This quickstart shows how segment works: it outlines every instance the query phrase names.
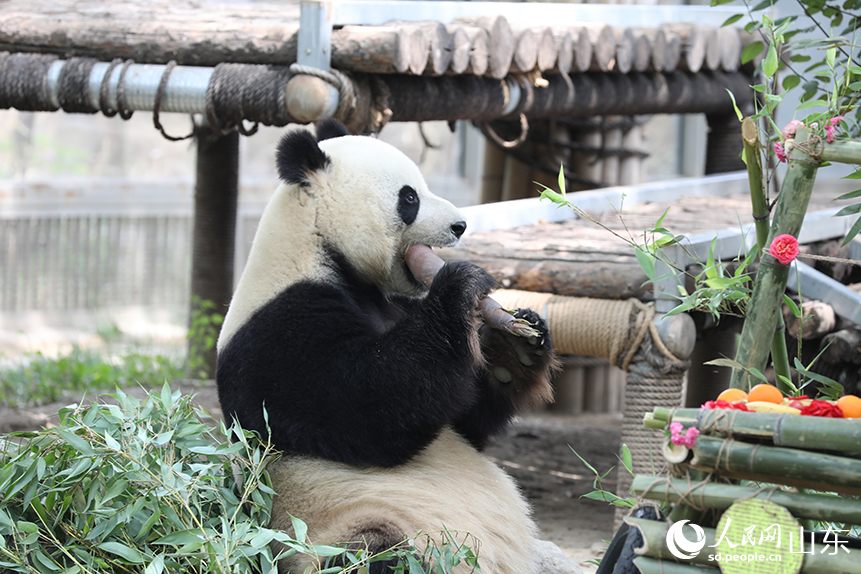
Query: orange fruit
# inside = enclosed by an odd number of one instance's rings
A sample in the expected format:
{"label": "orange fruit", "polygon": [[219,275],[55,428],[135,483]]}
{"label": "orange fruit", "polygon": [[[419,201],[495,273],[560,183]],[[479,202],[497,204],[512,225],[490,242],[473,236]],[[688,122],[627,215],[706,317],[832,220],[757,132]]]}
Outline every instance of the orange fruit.
{"label": "orange fruit", "polygon": [[843,412],[844,418],[861,418],[861,398],[854,395],[846,395],[839,398],[836,402],[837,406],[839,406]]}
{"label": "orange fruit", "polygon": [[736,388],[730,388],[723,391],[718,395],[717,400],[722,400],[731,403],[748,400],[748,393],[740,389]]}
{"label": "orange fruit", "polygon": [[780,404],[783,400],[783,394],[778,388],[773,385],[766,383],[760,383],[751,388],[748,394],[748,401],[760,401]]}

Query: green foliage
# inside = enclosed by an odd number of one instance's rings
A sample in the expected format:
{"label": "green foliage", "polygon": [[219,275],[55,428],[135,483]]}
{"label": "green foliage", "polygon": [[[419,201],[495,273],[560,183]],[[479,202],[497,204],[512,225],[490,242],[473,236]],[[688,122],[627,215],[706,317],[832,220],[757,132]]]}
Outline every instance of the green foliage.
{"label": "green foliage", "polygon": [[[668,207],[652,228],[644,231],[640,242],[630,233],[626,237],[595,219],[567,199],[564,178],[560,169],[560,192],[555,191],[537,182],[543,189],[540,197],[551,201],[559,206],[571,208],[579,217],[595,223],[632,247],[638,263],[650,282],[655,282],[665,276],[657,276],[658,263],[662,263],[680,279],[679,294],[667,293],[679,300],[679,305],[666,314],[669,315],[696,310],[709,313],[718,321],[722,315],[744,315],[745,305],[750,296],[752,281],[749,272],[749,266],[755,258],[758,248],[753,248],[744,258],[740,257],[733,261],[735,268],[731,273],[727,265],[715,259],[716,238],[711,244],[707,261],[702,262],[697,254],[685,248],[686,236],[676,235],[662,225],[669,211]],[[688,260],[699,262],[703,268],[701,272],[692,274],[671,259],[666,249],[675,246],[681,248]],[[690,294],[681,287],[685,277],[691,279],[695,287]],[[621,212],[616,212],[622,220]]]}
{"label": "green foliage", "polygon": [[191,324],[188,334],[189,347],[188,360],[188,372],[192,378],[207,379],[214,375],[208,372],[207,356],[215,347],[220,328],[225,316],[216,312],[216,304],[209,300],[203,300],[195,295],[192,300]]}
{"label": "green foliage", "polygon": [[86,391],[103,390],[134,385],[157,386],[184,376],[184,364],[178,358],[134,352],[111,358],[101,352],[73,347],[71,352],[58,358],[49,358],[39,353],[27,357],[18,365],[7,368],[0,372],[0,403],[15,407],[24,407],[64,400],[78,401]]}
{"label": "green foliage", "polygon": [[[275,450],[238,426],[211,425],[193,406],[190,398],[171,391],[166,383],[160,392],[152,392],[143,402],[116,390],[116,404],[93,404],[87,407],[71,406],[60,411],[60,426],[33,433],[19,433],[0,439],[0,571],[28,573],[126,573],[159,574],[166,572],[276,573],[278,560],[301,552],[317,559],[322,572],[362,572],[373,561],[398,559],[400,570],[414,574],[451,572],[454,565],[463,564],[480,573],[477,559],[467,541],[477,548],[477,540],[467,535],[459,542],[451,532],[443,531],[444,544],[433,544],[429,535],[424,553],[419,553],[413,540],[376,554],[360,549],[314,545],[307,535],[307,526],[297,518],[293,519],[294,537],[268,528],[274,493],[266,467],[279,456]],[[282,544],[278,555],[269,544],[274,541]],[[347,566],[333,566],[335,558]]]}
{"label": "green foliage", "polygon": [[[594,490],[583,495],[582,498],[604,501],[614,506],[618,506],[629,508],[636,506],[637,500],[633,497],[623,498],[605,489],[603,485],[603,479],[613,470],[613,466],[603,474],[600,473],[580,455],[569,446],[574,453],[581,461],[595,476],[593,483]],[[623,467],[629,474],[634,475],[632,468],[632,456],[629,449],[626,444],[622,444],[621,449],[622,455],[617,455]]]}
{"label": "green foliage", "polygon": [[[274,558],[267,543],[274,539],[295,543],[284,535],[259,526],[267,524],[273,493],[264,467],[275,455],[270,446],[259,446],[237,427],[214,429],[203,423],[188,398],[172,392],[166,384],[160,393],[152,393],[143,403],[117,390],[117,405],[92,405],[86,408],[70,407],[60,411],[61,426],[36,433],[5,438],[0,471],[0,567],[13,572],[147,572],[274,572]],[[233,467],[242,475],[241,487],[233,480]]]}

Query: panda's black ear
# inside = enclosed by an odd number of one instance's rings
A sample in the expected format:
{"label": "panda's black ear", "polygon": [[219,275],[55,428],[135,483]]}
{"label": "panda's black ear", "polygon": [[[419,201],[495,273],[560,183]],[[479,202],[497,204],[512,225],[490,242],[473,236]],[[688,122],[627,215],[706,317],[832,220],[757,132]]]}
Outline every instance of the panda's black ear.
{"label": "panda's black ear", "polygon": [[301,129],[289,133],[282,137],[277,147],[276,156],[276,168],[279,176],[284,182],[296,184],[306,187],[310,184],[308,176],[312,173],[324,169],[331,163],[329,157],[319,148],[318,143],[313,134],[309,131]]}
{"label": "panda's black ear", "polygon": [[342,124],[339,120],[332,118],[322,120],[316,124],[316,130],[318,141],[349,135],[349,133],[343,123]]}

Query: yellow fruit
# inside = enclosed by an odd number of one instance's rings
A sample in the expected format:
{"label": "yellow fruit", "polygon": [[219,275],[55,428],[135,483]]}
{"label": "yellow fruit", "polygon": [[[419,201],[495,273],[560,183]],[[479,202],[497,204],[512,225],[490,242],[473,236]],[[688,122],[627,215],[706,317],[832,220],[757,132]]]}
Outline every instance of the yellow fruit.
{"label": "yellow fruit", "polygon": [[800,414],[801,410],[787,405],[764,401],[749,401],[745,404],[747,408],[755,412],[762,413],[773,413],[796,414]]}
{"label": "yellow fruit", "polygon": [[861,398],[854,395],[846,395],[839,398],[836,403],[841,409],[845,418],[861,418]]}
{"label": "yellow fruit", "polygon": [[784,397],[780,390],[776,387],[767,383],[762,383],[752,387],[748,394],[748,401],[752,401],[756,402],[760,401],[778,404],[782,402]]}
{"label": "yellow fruit", "polygon": [[734,402],[744,401],[748,399],[748,394],[744,391],[740,389],[736,388],[730,388],[723,391],[718,395],[717,400],[721,400],[726,401],[730,403],[736,403]]}

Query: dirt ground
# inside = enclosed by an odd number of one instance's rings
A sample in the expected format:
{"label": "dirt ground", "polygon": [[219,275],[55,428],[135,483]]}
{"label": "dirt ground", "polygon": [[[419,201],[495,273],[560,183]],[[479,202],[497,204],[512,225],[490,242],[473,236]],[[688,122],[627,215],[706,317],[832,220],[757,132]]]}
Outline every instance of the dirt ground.
{"label": "dirt ground", "polygon": [[[542,538],[555,543],[567,554],[577,560],[585,574],[595,571],[593,560],[600,559],[606,541],[612,537],[614,510],[608,504],[580,498],[592,490],[594,475],[575,455],[574,450],[602,474],[617,464],[616,453],[619,447],[621,420],[620,415],[588,415],[569,417],[539,413],[518,420],[506,436],[498,439],[485,453],[516,479],[534,509],[534,516],[542,532]],[[24,430],[34,430],[56,423],[55,413],[69,401],[27,409],[14,409],[0,406],[0,433]],[[185,381],[175,383],[184,393],[193,394],[196,402],[215,416],[221,415],[213,382],[201,383]],[[616,472],[615,468],[603,480],[604,489],[615,492]],[[133,389],[126,392],[140,396],[144,395],[144,389]]]}

